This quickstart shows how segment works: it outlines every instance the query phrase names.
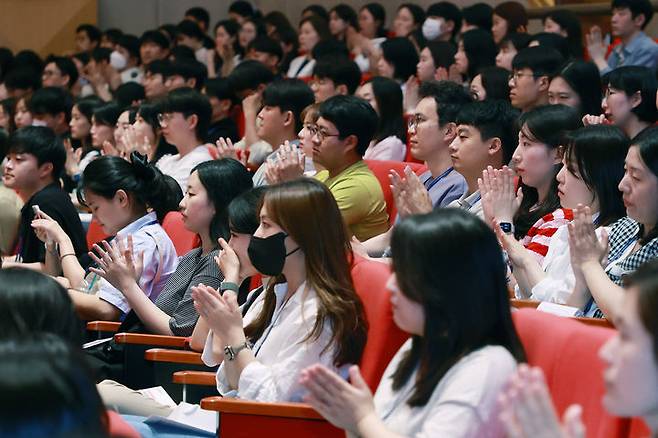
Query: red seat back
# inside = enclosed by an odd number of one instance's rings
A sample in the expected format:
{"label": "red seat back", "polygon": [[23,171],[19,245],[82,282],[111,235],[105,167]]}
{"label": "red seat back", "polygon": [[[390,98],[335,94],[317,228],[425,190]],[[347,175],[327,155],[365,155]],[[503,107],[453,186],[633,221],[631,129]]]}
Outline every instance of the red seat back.
{"label": "red seat back", "polygon": [[409,335],[398,328],[393,320],[389,294],[385,287],[391,272],[389,265],[355,256],[354,262],[351,271],[355,289],[364,304],[366,316],[369,325],[367,342],[365,347],[360,366],[362,374],[372,390],[375,390],[387,365]]}
{"label": "red seat back", "polygon": [[109,410],[107,411],[109,423],[109,436],[115,438],[139,438],[142,436],[117,413]]}
{"label": "red seat back", "polygon": [[103,230],[99,223],[94,219],[92,219],[89,225],[86,236],[87,246],[90,250],[93,246],[93,245],[109,237]]}
{"label": "red seat back", "polygon": [[378,180],[382,189],[387,208],[387,212],[389,217],[389,223],[393,224],[397,212],[390,185],[389,174],[391,170],[396,170],[398,174],[402,175],[406,166],[409,166],[418,175],[426,170],[426,166],[415,163],[380,160],[364,160],[369,168]]}
{"label": "red seat back", "polygon": [[243,139],[245,132],[245,126],[246,122],[244,116],[243,110],[241,104],[237,104],[239,105],[235,105],[232,111],[232,117],[237,126],[238,134]]}
{"label": "red seat back", "polygon": [[198,235],[186,229],[184,226],[181,213],[171,211],[165,217],[162,226],[174,245],[178,256],[182,256],[200,245],[200,240]]}
{"label": "red seat back", "polygon": [[626,437],[629,429],[629,420],[611,416],[604,409],[602,401],[605,390],[603,376],[604,366],[598,356],[599,348],[616,332],[611,329],[589,326],[576,321],[526,308],[513,312],[514,322],[526,352],[529,365],[540,367],[543,371],[556,409],[560,418],[568,406],[578,402],[583,408],[583,416],[588,438],[601,438]]}

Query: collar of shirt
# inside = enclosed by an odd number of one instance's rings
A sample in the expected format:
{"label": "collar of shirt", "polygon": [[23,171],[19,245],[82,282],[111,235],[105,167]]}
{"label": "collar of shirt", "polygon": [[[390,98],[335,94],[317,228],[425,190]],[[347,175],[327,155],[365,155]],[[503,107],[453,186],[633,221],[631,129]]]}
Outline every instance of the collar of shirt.
{"label": "collar of shirt", "polygon": [[157,216],[155,212],[151,212],[134,221],[125,227],[118,231],[116,237],[118,238],[122,237],[127,236],[134,233],[144,227],[148,225],[154,224],[158,223]]}
{"label": "collar of shirt", "polygon": [[644,32],[639,32],[629,43],[625,45],[621,44],[618,46],[617,50],[622,52],[626,55],[629,55],[641,47],[647,37]]}
{"label": "collar of shirt", "polygon": [[479,190],[469,195],[465,194],[458,200],[460,207],[469,210],[479,201],[480,201],[481,197]]}

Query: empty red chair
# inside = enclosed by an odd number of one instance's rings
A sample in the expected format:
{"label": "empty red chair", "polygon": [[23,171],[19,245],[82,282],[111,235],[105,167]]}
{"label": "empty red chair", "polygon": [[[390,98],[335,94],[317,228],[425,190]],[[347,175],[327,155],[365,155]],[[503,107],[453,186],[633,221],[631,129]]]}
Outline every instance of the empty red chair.
{"label": "empty red chair", "polygon": [[416,174],[420,174],[426,170],[425,166],[415,163],[380,160],[364,160],[369,168],[378,180],[382,189],[387,208],[387,212],[389,216],[389,223],[392,224],[394,222],[397,212],[390,185],[389,174],[391,170],[395,170],[402,175],[406,166],[409,166]]}
{"label": "empty red chair", "polygon": [[86,236],[87,246],[90,250],[93,246],[93,245],[109,237],[103,230],[99,223],[94,219],[92,219],[89,225]]}
{"label": "empty red chair", "polygon": [[599,349],[616,332],[611,329],[591,326],[569,319],[530,309],[521,309],[513,313],[514,322],[526,352],[529,365],[540,367],[544,372],[554,405],[560,418],[568,406],[578,402],[583,408],[583,416],[588,438],[623,438],[627,436],[630,425],[630,420],[612,416],[603,408],[602,400],[605,390],[603,377],[604,365],[598,356]]}
{"label": "empty red chair", "polygon": [[194,248],[200,246],[200,240],[197,234],[193,233],[185,228],[183,222],[181,212],[169,212],[165,217],[162,226],[174,245],[177,255],[181,256],[187,253]]}

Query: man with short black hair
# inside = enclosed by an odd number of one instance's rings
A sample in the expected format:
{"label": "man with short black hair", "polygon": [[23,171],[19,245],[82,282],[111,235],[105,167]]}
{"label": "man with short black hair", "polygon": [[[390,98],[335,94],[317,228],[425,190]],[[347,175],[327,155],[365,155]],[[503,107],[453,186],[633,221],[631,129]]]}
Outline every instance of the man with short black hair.
{"label": "man with short black hair", "polygon": [[62,88],[58,87],[46,87],[35,91],[28,103],[28,108],[32,114],[33,120],[33,125],[46,126],[54,131],[60,137],[64,136],[69,130],[70,113],[73,106],[73,101],[69,92]]}
{"label": "man with short black hair", "polygon": [[61,87],[70,90],[76,82],[79,75],[78,71],[72,60],[66,57],[51,56],[46,59],[46,64],[42,72],[42,87]]}
{"label": "man with short black hair", "polygon": [[457,117],[457,134],[449,148],[454,168],[464,177],[468,185],[468,189],[461,198],[450,204],[451,207],[463,208],[484,219],[478,183],[478,178],[482,177],[482,172],[490,166],[495,169],[499,169],[510,161],[517,144],[517,132],[515,124],[519,114],[512,109],[506,101],[480,101],[465,105],[460,111]]}
{"label": "man with short black hair", "polygon": [[361,81],[361,72],[357,64],[353,61],[346,57],[338,56],[327,56],[318,60],[315,65],[313,71],[313,80],[311,86],[315,96],[316,103],[322,102],[336,95],[353,95]]}
{"label": "man with short black hair", "polygon": [[204,64],[194,59],[180,59],[170,64],[168,71],[165,74],[165,80],[164,84],[169,92],[175,89],[183,87],[189,87],[201,91],[207,78],[207,70]]}
{"label": "man with short black hair", "polygon": [[142,62],[145,66],[156,60],[165,60],[169,54],[170,42],[168,38],[161,32],[157,30],[150,30],[145,32],[144,32],[140,38],[140,57]]}
{"label": "man with short black hair", "polygon": [[381,187],[377,179],[363,160],[363,156],[375,133],[378,123],[377,113],[367,102],[357,97],[338,95],[327,100],[319,107],[319,116],[312,139],[313,147],[313,162],[322,165],[326,170],[320,172],[314,177],[326,184],[334,196],[347,226],[353,235],[362,240],[384,233],[389,227],[385,201]]}
{"label": "man with short black hair", "polygon": [[15,68],[11,68],[4,76],[4,85],[7,91],[9,97],[17,99],[30,94],[40,87],[40,72],[36,71],[29,67],[24,66],[20,66]]}
{"label": "man with short black hair", "polygon": [[236,123],[231,116],[231,112],[234,104],[234,95],[227,80],[223,78],[214,78],[206,81],[204,91],[210,102],[212,110],[211,122],[207,136],[207,142],[215,144],[219,138],[228,138],[233,142],[239,141],[239,136]]}
{"label": "man with short black hair", "polygon": [[283,51],[280,43],[269,37],[265,36],[259,36],[249,43],[247,51],[247,55],[249,59],[252,59],[260,62],[270,69],[274,75],[279,75],[279,65],[283,57]]}
{"label": "man with short black hair", "polygon": [[18,130],[10,137],[9,150],[3,176],[3,182],[5,186],[14,190],[24,203],[21,214],[18,249],[16,261],[22,262],[21,266],[42,270],[45,259],[45,246],[37,237],[31,225],[32,221],[35,217],[35,210],[40,210],[59,223],[73,243],[76,256],[81,257],[87,250],[85,234],[77,212],[68,194],[60,187],[59,178],[62,174],[66,158],[66,153],[62,142],[49,127],[29,126]]}
{"label": "man with short black hair", "polygon": [[509,77],[510,99],[512,106],[524,112],[528,111],[538,106],[548,104],[548,90],[551,80],[558,74],[564,59],[556,49],[536,46],[523,49],[517,53],[512,62],[512,72]]}
{"label": "man with short black hair", "polygon": [[99,47],[102,34],[98,27],[90,24],[81,24],[76,29],[75,41],[77,52],[89,52],[95,48]]}
{"label": "man with short black hair", "polygon": [[603,42],[601,30],[598,26],[593,27],[587,36],[587,46],[590,57],[597,66],[602,75],[620,66],[646,66],[655,72],[658,65],[658,44],[643,31],[651,20],[653,13],[653,8],[649,0],[613,0],[611,6],[612,12],[611,23],[612,35],[621,40],[620,44],[614,47],[607,60],[605,58],[607,47]]}
{"label": "man with short black hair", "polygon": [[189,47],[194,51],[196,59],[204,64],[208,62],[208,49],[204,45],[205,38],[206,36],[196,22],[191,20],[182,20],[177,27],[177,44]]}
{"label": "man with short black hair", "polygon": [[208,11],[204,8],[200,7],[192,7],[187,10],[184,15],[184,19],[187,20],[193,21],[201,28],[202,32],[207,33],[210,21],[210,15]]}
{"label": "man with short black hair", "polygon": [[146,65],[143,84],[144,85],[145,95],[147,100],[152,101],[166,97],[168,91],[165,85],[165,79],[169,74],[171,64],[165,60],[154,60]]}
{"label": "man with short black hair", "polygon": [[192,88],[179,88],[169,93],[163,105],[163,113],[158,115],[163,137],[178,150],[178,154],[163,156],[155,165],[164,173],[173,177],[179,184],[183,191],[187,190],[187,181],[191,171],[196,165],[213,159],[205,142],[212,110],[208,98]]}

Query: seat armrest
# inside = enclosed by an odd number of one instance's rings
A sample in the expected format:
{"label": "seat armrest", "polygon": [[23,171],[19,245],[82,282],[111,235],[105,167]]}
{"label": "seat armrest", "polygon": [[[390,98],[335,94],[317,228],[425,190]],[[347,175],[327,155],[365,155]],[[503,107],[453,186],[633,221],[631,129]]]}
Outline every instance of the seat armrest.
{"label": "seat armrest", "polygon": [[178,371],[173,374],[173,382],[179,384],[191,385],[212,386],[214,387],[216,384],[216,372],[192,371]]}
{"label": "seat armrest", "polygon": [[510,299],[510,303],[512,307],[517,308],[537,308],[541,302],[540,301],[525,299]]}
{"label": "seat armrest", "polygon": [[614,329],[615,328],[611,321],[607,319],[603,318],[580,317],[579,317],[571,317],[574,319],[582,323],[593,326],[608,328]]}
{"label": "seat armrest", "polygon": [[265,416],[278,417],[294,418],[325,421],[323,417],[308,404],[296,403],[267,403],[214,396],[216,397],[208,397],[201,400],[201,407],[206,410],[217,411],[221,413]]}
{"label": "seat armrest", "polygon": [[177,348],[185,348],[188,344],[188,338],[182,337],[133,333],[119,333],[114,336],[115,342],[119,344],[127,344],[148,345]]}
{"label": "seat armrest", "polygon": [[86,323],[86,329],[89,331],[93,331],[113,333],[117,332],[121,324],[120,322],[104,321],[91,321]]}
{"label": "seat armrest", "polygon": [[154,348],[146,351],[144,356],[146,360],[156,362],[166,362],[186,364],[205,365],[201,359],[201,353],[192,351],[178,350],[172,350],[160,348]]}

